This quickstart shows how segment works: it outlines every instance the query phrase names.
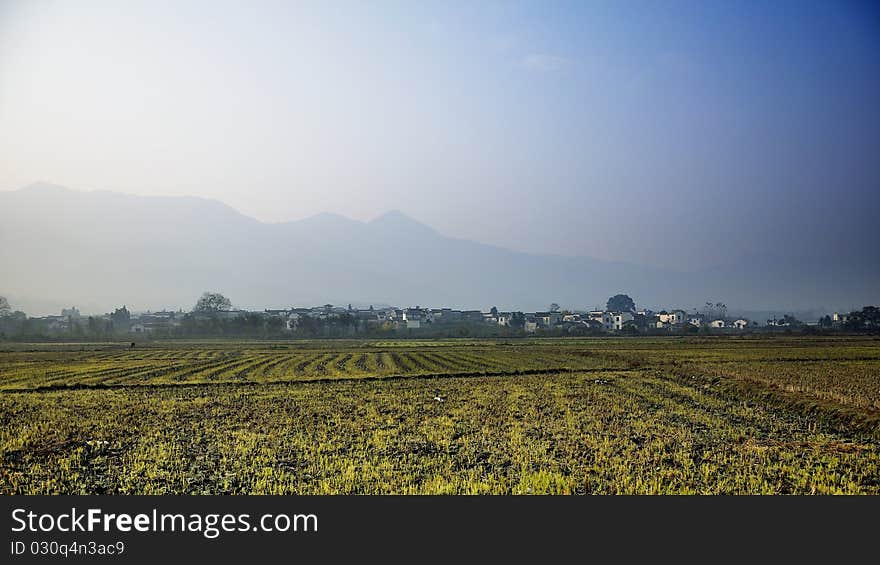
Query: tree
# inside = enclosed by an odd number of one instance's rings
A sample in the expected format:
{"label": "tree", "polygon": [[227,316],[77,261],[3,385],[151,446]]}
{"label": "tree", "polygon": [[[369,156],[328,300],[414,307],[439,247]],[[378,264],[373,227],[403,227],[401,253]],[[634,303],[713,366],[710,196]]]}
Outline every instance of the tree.
{"label": "tree", "polygon": [[193,309],[193,312],[206,313],[216,313],[222,311],[229,311],[232,307],[231,301],[226,297],[220,293],[204,292]]}
{"label": "tree", "polygon": [[795,327],[799,327],[804,324],[793,315],[785,314],[782,321],[784,326]]}
{"label": "tree", "polygon": [[845,327],[850,330],[869,330],[876,331],[880,326],[880,308],[873,306],[866,306],[860,311],[851,312],[848,317]]}
{"label": "tree", "polygon": [[551,312],[559,312],[560,308],[559,304],[558,304],[554,302],[550,305],[549,310]]}
{"label": "tree", "polygon": [[12,315],[12,309],[8,301],[5,297],[0,296],[0,317],[8,317]]}
{"label": "tree", "polygon": [[632,298],[625,294],[618,294],[608,299],[605,310],[615,312],[631,312],[635,310],[635,304]]}
{"label": "tree", "polygon": [[131,316],[125,305],[121,308],[118,308],[109,316],[115,331],[129,331]]}
{"label": "tree", "polygon": [[704,309],[701,313],[707,321],[718,319],[726,319],[727,315],[727,305],[721,302],[712,303],[711,301],[707,301],[704,306]]}
{"label": "tree", "polygon": [[498,310],[497,307],[493,306],[490,311],[490,313],[492,316],[497,318],[498,314]]}
{"label": "tree", "polygon": [[88,335],[96,337],[103,335],[106,327],[102,320],[93,316],[89,316],[87,321],[87,325]]}
{"label": "tree", "polygon": [[717,317],[715,314],[715,308],[713,302],[707,301],[704,306],[704,308],[701,313],[707,322],[716,319]]}
{"label": "tree", "polygon": [[525,321],[525,316],[523,312],[513,312],[510,319],[509,326],[514,329],[520,329],[524,327]]}

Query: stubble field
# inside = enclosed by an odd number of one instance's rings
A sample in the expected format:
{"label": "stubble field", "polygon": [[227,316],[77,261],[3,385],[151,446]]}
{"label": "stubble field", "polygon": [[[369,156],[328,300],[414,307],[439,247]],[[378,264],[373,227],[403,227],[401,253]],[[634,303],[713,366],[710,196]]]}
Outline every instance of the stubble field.
{"label": "stubble field", "polygon": [[144,344],[0,344],[0,494],[322,493],[577,494],[634,493],[880,493],[880,341],[870,338],[779,338],[709,338],[464,341],[177,342]]}

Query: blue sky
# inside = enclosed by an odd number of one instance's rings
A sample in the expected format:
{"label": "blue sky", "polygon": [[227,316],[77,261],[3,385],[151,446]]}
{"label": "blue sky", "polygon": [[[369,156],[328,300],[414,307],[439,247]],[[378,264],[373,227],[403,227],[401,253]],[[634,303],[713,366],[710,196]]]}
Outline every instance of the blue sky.
{"label": "blue sky", "polygon": [[758,254],[823,257],[843,255],[853,261],[878,261],[873,226],[880,208],[880,10],[870,2],[248,2],[0,2],[0,189],[13,189],[38,180],[84,189],[108,189],[141,194],[185,194],[220,199],[247,214],[268,221],[292,220],[327,211],[365,220],[397,208],[447,234],[529,251],[590,256],[647,264],[708,265]]}

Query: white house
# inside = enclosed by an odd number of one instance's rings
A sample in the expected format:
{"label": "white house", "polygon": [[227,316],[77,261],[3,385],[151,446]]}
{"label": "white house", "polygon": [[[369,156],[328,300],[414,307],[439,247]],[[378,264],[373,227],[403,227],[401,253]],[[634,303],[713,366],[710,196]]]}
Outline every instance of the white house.
{"label": "white house", "polygon": [[558,312],[537,312],[533,315],[541,327],[545,327],[549,328],[558,325],[561,320],[561,314]]}
{"label": "white house", "polygon": [[606,330],[622,330],[624,324],[631,320],[636,319],[631,312],[606,312],[602,317],[602,328]]}
{"label": "white house", "polygon": [[719,319],[710,321],[709,326],[713,328],[723,328],[727,327],[726,324],[725,320]]}
{"label": "white house", "polygon": [[685,323],[685,312],[682,310],[673,310],[668,312],[664,310],[659,313],[658,316],[659,321],[665,324],[675,325],[679,325]]}
{"label": "white house", "polygon": [[403,311],[402,318],[406,325],[407,329],[417,329],[427,322],[424,310],[419,307],[408,308]]}
{"label": "white house", "polygon": [[749,326],[749,324],[748,320],[742,319],[737,319],[737,320],[733,322],[733,327],[740,330],[745,329]]}

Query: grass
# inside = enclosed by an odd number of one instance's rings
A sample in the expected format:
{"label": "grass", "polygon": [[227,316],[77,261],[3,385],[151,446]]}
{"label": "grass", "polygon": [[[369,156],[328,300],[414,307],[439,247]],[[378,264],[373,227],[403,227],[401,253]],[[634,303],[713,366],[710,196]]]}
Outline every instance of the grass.
{"label": "grass", "polygon": [[161,343],[132,350],[114,344],[16,345],[0,350],[0,494],[173,493],[338,494],[342,493],[547,494],[701,493],[710,494],[880,494],[880,342],[869,339],[778,338],[765,340],[678,338],[670,339],[474,341]]}

